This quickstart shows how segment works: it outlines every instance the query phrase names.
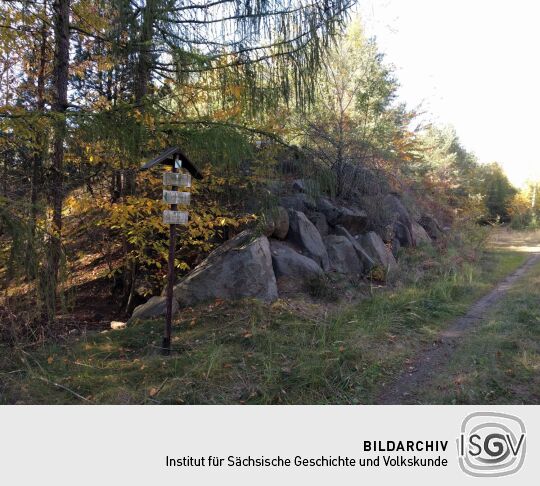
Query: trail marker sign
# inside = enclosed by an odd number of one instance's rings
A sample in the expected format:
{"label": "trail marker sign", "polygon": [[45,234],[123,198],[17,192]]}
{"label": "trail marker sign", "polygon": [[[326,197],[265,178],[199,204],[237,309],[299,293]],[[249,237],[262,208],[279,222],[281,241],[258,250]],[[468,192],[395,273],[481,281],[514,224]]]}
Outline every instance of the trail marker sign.
{"label": "trail marker sign", "polygon": [[[189,206],[191,201],[191,192],[178,191],[179,188],[191,188],[191,178],[202,179],[202,175],[189,159],[176,147],[171,147],[142,166],[140,170],[147,170],[157,165],[167,165],[171,166],[171,171],[163,173],[163,185],[171,189],[163,189],[163,201],[170,205],[170,209],[163,212],[163,222],[170,226],[168,266],[168,275],[166,296],[167,302],[165,328],[162,347],[164,354],[170,354],[171,346],[172,320],[172,310],[173,290],[175,278],[174,273],[174,267],[176,244],[176,226],[188,224],[188,211],[178,211],[178,205]],[[188,173],[180,173],[183,168]]]}
{"label": "trail marker sign", "polygon": [[[187,206],[190,205],[191,197],[191,192],[180,192],[176,191],[164,190],[163,193],[163,201],[168,204],[172,204],[183,205]],[[182,223],[177,223],[180,224]]]}
{"label": "trail marker sign", "polygon": [[163,213],[163,223],[171,225],[183,225],[188,223],[188,212],[184,211],[165,210]]}
{"label": "trail marker sign", "polygon": [[[191,187],[191,174],[185,174],[173,172],[164,172],[163,175],[163,186],[169,186],[184,187],[188,188]],[[176,168],[172,170],[177,170]]]}

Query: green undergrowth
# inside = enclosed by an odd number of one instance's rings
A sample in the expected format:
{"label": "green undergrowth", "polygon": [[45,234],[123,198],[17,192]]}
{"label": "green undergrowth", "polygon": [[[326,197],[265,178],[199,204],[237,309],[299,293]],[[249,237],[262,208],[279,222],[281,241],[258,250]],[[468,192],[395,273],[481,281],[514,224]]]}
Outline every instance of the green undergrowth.
{"label": "green undergrowth", "polygon": [[463,313],[471,303],[524,261],[524,254],[501,251],[484,252],[481,257],[455,249],[447,249],[441,254],[430,248],[419,248],[402,255],[400,272],[387,277],[391,283],[385,289],[366,282],[361,290],[366,297],[356,302],[329,305],[324,302],[316,304],[301,300],[281,300],[271,305],[248,301],[232,304],[221,302],[183,312],[174,327],[173,353],[168,357],[162,357],[159,347],[163,323],[159,320],[139,322],[124,330],[82,335],[69,342],[46,346],[29,351],[20,347],[0,350],[0,403],[222,404],[284,404],[373,403],[385,383],[403,369],[417,350],[430,341],[449,320]]}
{"label": "green undergrowth", "polygon": [[426,403],[464,404],[540,404],[540,263],[514,285],[503,300],[492,310],[479,327],[465,337],[455,351],[445,371],[440,374],[431,386],[420,394],[419,400]]}

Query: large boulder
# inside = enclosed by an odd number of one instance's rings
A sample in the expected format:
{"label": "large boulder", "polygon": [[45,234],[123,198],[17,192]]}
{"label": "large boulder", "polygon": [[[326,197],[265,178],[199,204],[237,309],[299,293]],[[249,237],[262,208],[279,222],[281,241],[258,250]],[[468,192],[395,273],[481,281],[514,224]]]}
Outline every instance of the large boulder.
{"label": "large boulder", "polygon": [[420,225],[424,228],[427,233],[432,239],[437,240],[442,238],[444,234],[444,231],[436,220],[436,219],[431,216],[427,215],[423,215],[418,221]]}
{"label": "large boulder", "polygon": [[423,227],[418,223],[415,221],[413,221],[412,226],[412,231],[414,240],[417,245],[420,244],[432,244],[432,241],[430,237]]}
{"label": "large boulder", "polygon": [[338,235],[328,235],[324,239],[329,257],[331,270],[344,274],[362,274],[363,267],[352,244],[347,237]]}
{"label": "large boulder", "polygon": [[178,284],[174,288],[174,295],[180,306],[190,306],[200,302],[211,301],[218,298],[232,300],[248,297],[257,298],[266,302],[272,302],[278,298],[277,286],[273,269],[269,241],[265,236],[254,237],[250,231],[244,231],[215,250],[199,265]]}
{"label": "large boulder", "polygon": [[365,211],[353,208],[335,205],[326,198],[321,198],[318,200],[317,207],[318,211],[324,214],[329,224],[333,226],[341,225],[354,235],[358,234],[366,228],[367,224],[367,214]]}
{"label": "large boulder", "polygon": [[397,195],[393,194],[389,194],[384,197],[383,202],[386,211],[389,215],[393,226],[395,236],[399,241],[402,246],[414,246],[415,244],[412,227],[413,219],[410,215],[409,212]]}
{"label": "large boulder", "polygon": [[274,230],[271,236],[282,240],[286,238],[289,228],[289,218],[287,210],[283,206],[278,206],[273,213]]}
{"label": "large boulder", "polygon": [[397,263],[392,253],[384,243],[380,237],[374,232],[369,232],[361,237],[361,244],[364,249],[375,262],[386,269],[392,269],[396,267]]}
{"label": "large boulder", "polygon": [[361,245],[359,241],[355,238],[342,226],[338,225],[335,229],[337,235],[343,236],[347,238],[352,245],[362,265],[364,274],[368,272],[376,265],[375,261],[371,257]]}
{"label": "large boulder", "polygon": [[275,240],[270,240],[270,245],[272,258],[272,262],[275,274],[277,278],[286,277],[293,279],[304,280],[322,274],[323,270],[315,261],[299,253],[286,243]]}
{"label": "large boulder", "polygon": [[297,245],[304,254],[312,259],[320,265],[325,270],[329,270],[329,263],[327,251],[321,236],[317,229],[306,216],[302,211],[289,210],[289,230],[287,239]]}
{"label": "large boulder", "polygon": [[[136,307],[133,312],[131,317],[128,322],[128,324],[136,320],[154,318],[166,315],[166,296],[153,296],[145,303]],[[172,313],[175,314],[179,308],[178,302],[173,297],[173,302]]]}

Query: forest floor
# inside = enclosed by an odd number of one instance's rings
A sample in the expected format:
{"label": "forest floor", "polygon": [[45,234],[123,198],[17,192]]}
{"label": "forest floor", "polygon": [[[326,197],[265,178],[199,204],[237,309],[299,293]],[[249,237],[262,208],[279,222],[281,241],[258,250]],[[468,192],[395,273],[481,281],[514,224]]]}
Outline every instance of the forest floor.
{"label": "forest floor", "polygon": [[[94,403],[133,404],[156,403],[232,404],[409,403],[540,403],[540,260],[532,254],[540,251],[540,233],[493,232],[489,247],[478,256],[449,248],[441,254],[430,248],[413,249],[401,258],[404,276],[384,289],[365,283],[357,289],[365,298],[349,302],[318,303],[308,299],[281,299],[270,306],[254,301],[231,304],[219,301],[182,312],[174,323],[173,353],[163,357],[160,351],[162,320],[138,322],[123,330],[87,330],[55,343],[31,349],[20,346],[0,348],[0,403]],[[457,332],[457,336],[448,347],[444,341]],[[477,301],[484,304],[479,315]],[[438,355],[432,349],[445,349]]]}

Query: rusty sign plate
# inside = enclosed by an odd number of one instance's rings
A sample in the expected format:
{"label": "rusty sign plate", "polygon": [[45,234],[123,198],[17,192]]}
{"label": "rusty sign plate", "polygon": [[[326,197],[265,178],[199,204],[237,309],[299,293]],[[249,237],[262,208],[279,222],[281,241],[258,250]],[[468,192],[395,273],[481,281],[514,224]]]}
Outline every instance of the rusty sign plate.
{"label": "rusty sign plate", "polygon": [[163,172],[163,185],[168,186],[187,187],[191,187],[191,175],[189,174],[168,172]]}
{"label": "rusty sign plate", "polygon": [[180,225],[188,223],[188,212],[184,211],[179,211],[165,210],[163,213],[163,224],[171,224]]}
{"label": "rusty sign plate", "polygon": [[175,191],[163,190],[163,201],[168,204],[187,205],[191,204],[190,203],[191,192],[181,192]]}

